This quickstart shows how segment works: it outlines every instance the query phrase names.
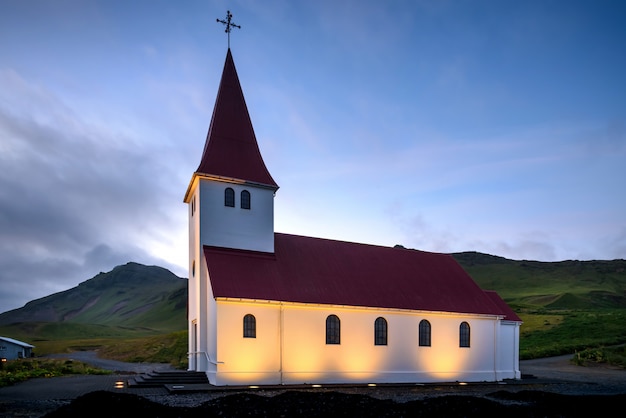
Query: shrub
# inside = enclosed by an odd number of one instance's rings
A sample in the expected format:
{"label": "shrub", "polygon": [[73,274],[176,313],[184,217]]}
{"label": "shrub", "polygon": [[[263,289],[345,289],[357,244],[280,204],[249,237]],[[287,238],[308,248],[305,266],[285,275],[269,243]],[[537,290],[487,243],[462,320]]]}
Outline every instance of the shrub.
{"label": "shrub", "polygon": [[17,360],[8,361],[0,372],[0,387],[11,385],[32,378],[45,378],[71,374],[110,374],[110,371],[94,368],[82,362],[75,362],[70,360],[40,359],[19,359]]}

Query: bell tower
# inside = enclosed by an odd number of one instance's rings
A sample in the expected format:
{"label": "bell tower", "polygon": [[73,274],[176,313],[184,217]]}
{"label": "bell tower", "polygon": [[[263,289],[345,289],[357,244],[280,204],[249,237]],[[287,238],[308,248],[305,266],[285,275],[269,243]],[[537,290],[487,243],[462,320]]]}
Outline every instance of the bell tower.
{"label": "bell tower", "polygon": [[189,270],[188,293],[189,353],[189,369],[206,371],[210,377],[217,371],[217,309],[211,286],[210,267],[205,259],[204,248],[213,247],[269,253],[274,253],[274,196],[278,186],[267,169],[260,153],[231,52],[229,47],[227,54],[214,108],[200,164],[193,174],[184,197],[184,202],[188,204],[189,228]]}
{"label": "bell tower", "polygon": [[[190,258],[193,252],[198,252],[203,245],[264,252],[274,252],[273,199],[278,186],[267,169],[260,153],[230,49],[228,49],[217,97],[201,161],[190,182],[184,200],[189,206]],[[200,259],[198,254],[191,261]]]}

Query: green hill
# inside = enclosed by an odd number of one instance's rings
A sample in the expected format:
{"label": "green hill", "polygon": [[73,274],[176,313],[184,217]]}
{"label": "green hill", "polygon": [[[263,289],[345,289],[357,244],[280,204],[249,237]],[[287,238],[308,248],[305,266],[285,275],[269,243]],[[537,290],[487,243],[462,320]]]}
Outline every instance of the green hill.
{"label": "green hill", "polygon": [[130,263],[116,267],[108,273],[101,273],[71,289],[29,302],[24,307],[0,314],[0,333],[26,339],[28,341],[37,340],[60,339],[124,337],[143,335],[159,334],[186,329],[187,280],[179,278],[168,270],[157,266],[147,266],[136,263]]}
{"label": "green hill", "polygon": [[476,252],[464,252],[451,254],[483,289],[495,290],[516,310],[527,308],[564,309],[581,309],[626,308],[626,260],[621,259],[608,261],[567,261],[555,262],[517,261]]}

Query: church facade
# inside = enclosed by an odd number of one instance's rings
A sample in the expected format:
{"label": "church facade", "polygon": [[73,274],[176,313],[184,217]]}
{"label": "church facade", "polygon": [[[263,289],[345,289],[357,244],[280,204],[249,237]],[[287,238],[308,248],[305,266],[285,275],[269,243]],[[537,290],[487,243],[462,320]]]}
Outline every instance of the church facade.
{"label": "church facade", "polygon": [[522,321],[495,292],[482,290],[450,255],[293,235],[274,232],[273,207],[278,186],[266,167],[259,149],[231,53],[229,48],[201,161],[190,182],[184,198],[189,210],[189,370],[205,371],[213,385],[264,385],[287,384],[471,382],[519,379],[519,328]]}

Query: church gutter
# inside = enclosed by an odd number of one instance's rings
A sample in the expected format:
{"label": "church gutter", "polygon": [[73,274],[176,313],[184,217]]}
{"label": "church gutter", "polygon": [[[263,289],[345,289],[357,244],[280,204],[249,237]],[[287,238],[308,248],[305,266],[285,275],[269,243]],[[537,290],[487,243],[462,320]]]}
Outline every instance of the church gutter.
{"label": "church gutter", "polygon": [[262,299],[255,299],[224,296],[219,296],[214,299],[219,302],[242,303],[255,303],[267,305],[279,305],[281,308],[285,305],[300,307],[315,307],[321,309],[342,309],[368,311],[390,311],[388,312],[427,314],[435,316],[462,316],[500,320],[504,320],[505,316],[501,314],[493,313],[450,312],[442,311],[434,311],[418,309],[383,307],[375,307],[355,305],[325,304],[314,302],[298,302]]}

